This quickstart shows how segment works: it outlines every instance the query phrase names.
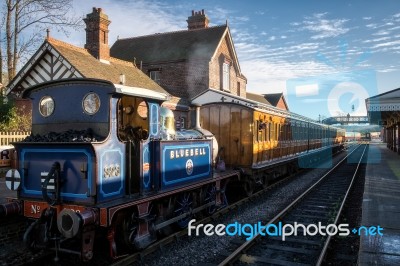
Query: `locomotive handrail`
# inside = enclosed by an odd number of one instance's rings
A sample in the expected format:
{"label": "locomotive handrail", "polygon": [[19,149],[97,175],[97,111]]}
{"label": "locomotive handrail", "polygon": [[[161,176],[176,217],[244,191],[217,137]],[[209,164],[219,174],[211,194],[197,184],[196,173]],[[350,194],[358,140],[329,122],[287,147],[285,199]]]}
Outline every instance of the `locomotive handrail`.
{"label": "locomotive handrail", "polygon": [[[47,176],[42,184],[42,195],[44,199],[48,202],[50,206],[53,206],[57,204],[59,200],[60,188],[59,180],[60,176],[60,163],[58,162],[54,162]],[[52,200],[48,194],[48,189],[47,187],[49,183],[51,178],[54,178],[55,194],[55,198]]]}

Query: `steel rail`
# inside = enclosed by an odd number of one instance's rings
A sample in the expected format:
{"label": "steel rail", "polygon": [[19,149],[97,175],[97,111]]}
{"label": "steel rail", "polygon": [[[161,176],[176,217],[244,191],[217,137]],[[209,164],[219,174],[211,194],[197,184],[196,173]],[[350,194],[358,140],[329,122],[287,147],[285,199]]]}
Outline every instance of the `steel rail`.
{"label": "steel rail", "polygon": [[[340,161],[319,179],[315,184],[310,187],[293,201],[284,209],[268,222],[265,226],[265,228],[279,220],[307,195],[316,187],[325,180],[325,178],[333,172],[340,165],[352,154],[362,145],[359,145],[344,158]],[[261,235],[262,234],[258,233],[250,240],[245,242],[234,251],[226,258],[222,262],[217,265],[223,266],[233,262],[238,257],[246,250],[252,246]]]}
{"label": "steel rail", "polygon": [[[359,168],[364,157],[365,152],[368,146],[369,145],[366,145],[358,163],[350,184],[343,199],[334,221],[334,224],[337,225],[339,219],[344,207],[346,201],[354,182],[356,177],[358,173]],[[332,235],[329,235],[326,240],[323,248],[316,264],[317,266],[321,265],[324,259],[329,246],[330,242],[332,238]]]}

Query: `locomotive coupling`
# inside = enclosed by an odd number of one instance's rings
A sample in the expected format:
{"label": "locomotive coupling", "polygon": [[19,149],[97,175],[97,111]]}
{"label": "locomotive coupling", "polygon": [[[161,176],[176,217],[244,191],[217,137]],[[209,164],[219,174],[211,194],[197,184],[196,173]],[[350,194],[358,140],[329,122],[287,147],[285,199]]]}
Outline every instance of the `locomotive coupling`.
{"label": "locomotive coupling", "polygon": [[57,221],[57,226],[62,235],[67,238],[73,238],[87,225],[95,224],[98,219],[98,211],[94,209],[87,209],[82,212],[76,212],[70,209],[64,209],[58,214]]}
{"label": "locomotive coupling", "polygon": [[20,202],[14,201],[12,202],[11,202],[0,204],[0,217],[4,217],[20,213],[22,209],[22,205]]}

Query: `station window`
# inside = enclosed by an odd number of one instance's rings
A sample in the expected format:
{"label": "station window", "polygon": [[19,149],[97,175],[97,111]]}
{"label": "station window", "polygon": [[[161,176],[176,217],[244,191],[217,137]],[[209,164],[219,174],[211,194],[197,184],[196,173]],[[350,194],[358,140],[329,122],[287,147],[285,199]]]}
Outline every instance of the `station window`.
{"label": "station window", "polygon": [[222,66],[222,89],[226,91],[230,91],[230,66],[228,62],[224,62]]}
{"label": "station window", "polygon": [[159,84],[160,84],[161,70],[159,69],[155,70],[150,70],[149,73],[149,77],[154,81]]}

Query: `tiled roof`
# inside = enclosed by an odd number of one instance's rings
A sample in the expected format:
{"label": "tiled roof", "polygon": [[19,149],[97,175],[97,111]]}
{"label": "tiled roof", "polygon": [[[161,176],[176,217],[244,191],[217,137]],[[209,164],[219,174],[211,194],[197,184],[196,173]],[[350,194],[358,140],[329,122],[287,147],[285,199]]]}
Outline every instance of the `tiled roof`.
{"label": "tiled roof", "polygon": [[120,39],[115,42],[111,48],[110,53],[113,56],[128,61],[133,61],[135,56],[137,65],[141,61],[144,63],[161,62],[183,60],[195,57],[196,58],[202,58],[211,59],[219,43],[228,27],[227,25],[223,25],[208,28],[192,30],[186,30],[171,32],[155,34],[130,38]]}
{"label": "tiled roof", "polygon": [[247,92],[246,93],[246,98],[253,101],[259,102],[264,104],[271,105],[271,103],[266,99],[265,99],[263,95]]}
{"label": "tiled roof", "polygon": [[271,104],[271,105],[276,106],[280,99],[283,95],[283,93],[274,93],[272,94],[263,94],[263,95],[267,101],[268,100]]}
{"label": "tiled roof", "polygon": [[120,74],[125,74],[125,86],[138,87],[148,89],[158,92],[168,94],[164,89],[146,75],[132,63],[121,60],[111,57],[108,59],[109,63],[103,63],[92,56],[86,49],[78,47],[72,45],[52,38],[48,38],[47,41],[53,47],[86,78],[93,78],[107,80],[115,84],[119,84]]}

